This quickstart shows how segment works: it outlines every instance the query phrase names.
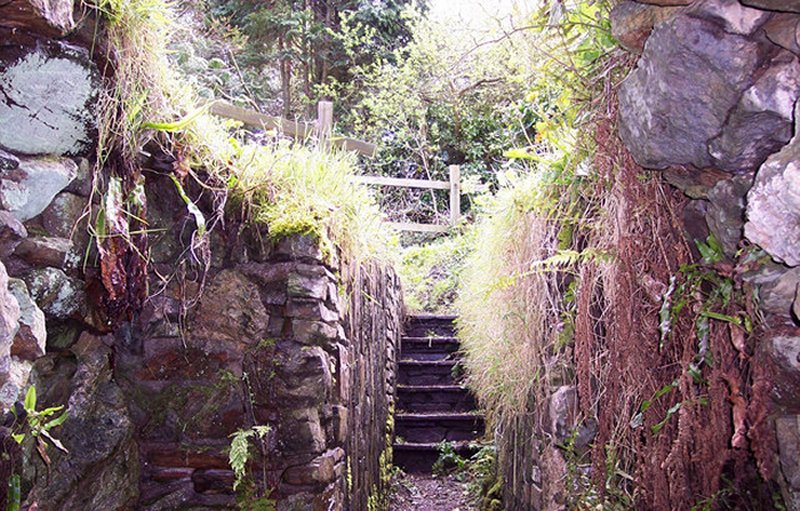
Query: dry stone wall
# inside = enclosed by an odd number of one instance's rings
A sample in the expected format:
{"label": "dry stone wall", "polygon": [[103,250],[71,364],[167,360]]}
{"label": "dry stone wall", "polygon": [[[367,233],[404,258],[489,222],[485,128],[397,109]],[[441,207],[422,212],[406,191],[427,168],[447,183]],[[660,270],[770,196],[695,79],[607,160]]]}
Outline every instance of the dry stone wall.
{"label": "dry stone wall", "polygon": [[[391,268],[372,263],[357,264],[322,253],[317,242],[303,235],[269,243],[262,228],[239,224],[239,211],[209,234],[208,266],[193,259],[187,247],[194,223],[170,179],[145,169],[150,243],[149,296],[142,309],[129,320],[110,324],[97,254],[86,228],[99,206],[91,200],[104,190],[102,180],[93,182],[91,161],[96,130],[93,122],[102,66],[89,58],[88,44],[75,1],[13,1],[0,4],[0,406],[5,417],[0,433],[0,450],[11,457],[0,462],[1,489],[12,471],[22,471],[23,504],[44,511],[238,509],[228,454],[233,432],[268,425],[268,433],[251,441],[247,475],[238,498],[268,497],[279,510],[375,510],[381,505],[390,453],[395,370],[402,303],[398,279]],[[8,436],[15,408],[30,383],[36,384],[40,407],[66,405],[68,420],[53,432],[70,453],[49,449],[50,467],[46,467],[28,444],[20,453]],[[210,218],[215,207],[198,200]]]}
{"label": "dry stone wall", "polygon": [[[800,472],[796,458],[800,448],[800,368],[798,354],[800,347],[800,272],[800,217],[798,161],[798,101],[800,91],[800,11],[795,2],[762,0],[642,0],[619,2],[611,14],[612,32],[626,50],[641,57],[619,90],[619,135],[638,165],[660,173],[690,199],[683,213],[688,244],[714,234],[731,266],[742,248],[759,255],[763,264],[752,266],[740,276],[744,282],[756,286],[762,321],[746,356],[753,373],[746,417],[727,417],[728,428],[744,418],[748,436],[725,448],[750,462],[738,461],[737,472],[753,471],[773,491],[780,494],[787,509],[800,510]],[[593,491],[579,482],[603,479],[592,472],[603,466],[586,454],[598,429],[592,421],[582,420],[574,386],[554,380],[547,400],[531,405],[529,414],[504,421],[495,431],[503,467],[505,508],[513,511],[563,509],[570,496]],[[766,498],[753,497],[767,509],[774,504]],[[734,392],[730,402],[742,398]],[[646,480],[631,484],[647,486]],[[745,453],[743,444],[755,452]]]}

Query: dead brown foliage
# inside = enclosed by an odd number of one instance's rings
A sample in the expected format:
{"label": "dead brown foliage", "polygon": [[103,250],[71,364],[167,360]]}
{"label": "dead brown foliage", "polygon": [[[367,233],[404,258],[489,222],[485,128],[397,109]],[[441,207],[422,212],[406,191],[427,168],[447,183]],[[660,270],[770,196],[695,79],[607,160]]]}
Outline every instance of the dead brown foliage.
{"label": "dead brown foliage", "polygon": [[[574,357],[580,410],[585,419],[596,417],[599,429],[591,451],[593,484],[598,493],[611,500],[623,494],[636,503],[636,509],[685,510],[708,504],[708,509],[747,509],[747,497],[737,494],[736,488],[753,486],[753,472],[742,469],[753,462],[745,418],[750,394],[745,330],[723,320],[709,320],[709,332],[698,335],[697,319],[706,309],[710,291],[707,284],[693,289],[682,309],[670,322],[670,333],[662,337],[659,314],[671,282],[684,283],[690,278],[681,270],[689,264],[732,280],[740,298],[745,295],[731,265],[707,266],[694,257],[685,237],[681,213],[687,199],[659,178],[638,167],[615,134],[616,110],[613,99],[596,123],[596,169],[601,173],[596,190],[600,199],[598,228],[586,234],[589,246],[614,255],[609,261],[584,264],[580,271]],[[734,300],[715,312],[737,317],[747,306]]]}

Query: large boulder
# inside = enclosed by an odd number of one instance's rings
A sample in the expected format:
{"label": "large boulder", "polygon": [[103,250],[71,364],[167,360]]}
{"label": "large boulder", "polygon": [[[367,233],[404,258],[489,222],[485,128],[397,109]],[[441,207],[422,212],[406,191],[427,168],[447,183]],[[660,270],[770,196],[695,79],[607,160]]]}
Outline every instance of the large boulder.
{"label": "large boulder", "polygon": [[656,26],[647,42],[638,66],[620,86],[620,134],[637,162],[646,168],[661,169],[682,165],[704,168],[713,167],[736,173],[750,173],[790,138],[792,117],[791,104],[800,92],[800,67],[795,56],[787,52],[776,57],[777,47],[754,32],[766,20],[761,13],[753,13],[719,0],[700,3],[687,12]]}
{"label": "large boulder", "polygon": [[0,27],[15,30],[21,29],[42,35],[56,37],[65,35],[75,28],[75,23],[73,15],[74,7],[74,0],[8,0],[0,4]]}
{"label": "large boulder", "polygon": [[745,237],[760,246],[776,260],[791,266],[800,265],[800,137],[796,137],[779,152],[768,158],[756,175],[755,182],[747,196],[746,223],[744,227]]}
{"label": "large boulder", "polygon": [[800,0],[741,0],[741,3],[748,6],[755,7],[760,9],[776,11],[800,13]]}
{"label": "large boulder", "polygon": [[800,15],[784,13],[780,13],[774,15],[763,27],[767,38],[775,44],[784,48],[796,54],[800,54]]}
{"label": "large boulder", "polygon": [[791,139],[794,104],[800,94],[800,64],[796,55],[784,50],[771,60],[769,67],[741,97],[736,107],[730,114],[721,134],[708,142],[708,148],[717,167],[732,172],[753,169],[762,163],[766,157],[784,145]]}
{"label": "large boulder", "polygon": [[0,97],[4,97],[6,101],[0,101],[0,125],[15,128],[0,130],[0,147],[17,154],[32,155],[73,155],[86,152],[90,148],[94,135],[96,114],[95,110],[100,84],[99,74],[85,49],[70,46],[64,43],[51,42],[40,44],[34,47],[21,47],[17,45],[0,46]]}
{"label": "large boulder", "polygon": [[[65,158],[40,158],[35,159],[23,159],[18,167],[12,171],[0,172],[0,207],[7,210],[20,221],[24,222],[38,215],[48,207],[54,196],[66,187],[74,178],[77,172],[77,166],[72,160]],[[0,130],[1,133],[15,130]]]}

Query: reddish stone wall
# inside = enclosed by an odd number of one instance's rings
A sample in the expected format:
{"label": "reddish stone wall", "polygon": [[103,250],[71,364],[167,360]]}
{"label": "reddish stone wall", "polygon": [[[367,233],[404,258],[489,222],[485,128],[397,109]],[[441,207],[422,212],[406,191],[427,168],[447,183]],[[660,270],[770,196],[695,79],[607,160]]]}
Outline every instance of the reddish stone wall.
{"label": "reddish stone wall", "polygon": [[139,322],[119,338],[115,376],[129,399],[142,465],[139,506],[143,509],[182,509],[194,506],[233,508],[232,475],[226,458],[232,432],[257,425],[268,425],[272,428],[258,447],[254,443],[252,480],[271,489],[278,509],[366,509],[369,496],[381,491],[380,460],[386,445],[388,412],[393,401],[395,350],[401,310],[399,283],[393,272],[375,265],[364,266],[343,286],[336,267],[325,263],[316,245],[303,237],[282,242],[261,259],[224,264],[209,273],[197,305],[186,310],[186,287],[177,283],[149,300]]}

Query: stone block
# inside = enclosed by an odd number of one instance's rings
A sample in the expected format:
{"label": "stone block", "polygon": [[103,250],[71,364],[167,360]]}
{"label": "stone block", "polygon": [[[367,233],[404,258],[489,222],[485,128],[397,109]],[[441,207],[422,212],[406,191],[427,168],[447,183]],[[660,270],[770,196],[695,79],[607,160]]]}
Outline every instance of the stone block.
{"label": "stone block", "polygon": [[340,448],[327,451],[313,460],[307,465],[292,467],[286,470],[283,476],[283,481],[289,484],[298,486],[307,485],[327,485],[335,480],[336,474],[335,468],[344,457],[344,450]]}
{"label": "stone block", "polygon": [[21,241],[27,237],[27,231],[22,223],[9,212],[0,210],[0,258],[4,259],[10,256],[15,250]]}
{"label": "stone block", "polygon": [[14,253],[15,256],[32,266],[45,266],[63,269],[72,269],[78,267],[80,263],[80,254],[74,250],[72,241],[66,238],[54,237],[30,237],[21,241]]}
{"label": "stone block", "polygon": [[277,242],[273,253],[276,258],[281,258],[293,260],[308,260],[322,263],[324,260],[323,254],[318,240],[309,235],[294,235],[282,239]]}
{"label": "stone block", "polygon": [[332,323],[339,320],[339,314],[326,307],[322,301],[313,299],[301,299],[293,298],[288,301],[285,311],[287,317],[294,318],[302,320],[317,321]]}
{"label": "stone block", "polygon": [[321,423],[318,409],[313,407],[293,410],[289,416],[279,421],[276,437],[278,443],[282,449],[282,453],[291,454],[320,453],[324,451],[327,443],[326,435]]}
{"label": "stone block", "polygon": [[276,349],[276,392],[277,396],[285,406],[293,407],[316,404],[320,404],[326,400],[329,395],[332,384],[329,356],[320,347],[310,347],[292,342],[280,342]]}
{"label": "stone block", "polygon": [[9,290],[19,304],[20,310],[19,328],[11,348],[11,355],[15,356],[22,360],[33,361],[44,354],[46,345],[47,333],[45,329],[45,318],[43,313],[31,298],[24,281],[17,279],[9,279]]}
{"label": "stone block", "polygon": [[26,158],[21,160],[19,167],[13,170],[0,174],[0,207],[7,210],[20,221],[24,222],[38,215],[46,209],[57,193],[63,190],[74,178],[77,172],[77,167],[72,160],[65,158]]}
{"label": "stone block", "polygon": [[321,321],[314,321],[297,319],[292,321],[292,331],[295,340],[304,344],[313,345],[325,346],[334,344],[339,337],[338,329],[334,326],[328,323]]}
{"label": "stone block", "polygon": [[23,279],[27,285],[31,296],[36,302],[39,308],[48,316],[59,319],[68,319],[80,311],[86,304],[86,298],[83,282],[67,276],[62,270],[54,268],[39,268],[24,275]]}
{"label": "stone block", "polygon": [[235,270],[224,270],[210,280],[197,307],[193,313],[189,325],[192,336],[213,340],[225,341],[243,345],[256,344],[267,336],[269,317],[261,300],[258,290],[248,278]]}

